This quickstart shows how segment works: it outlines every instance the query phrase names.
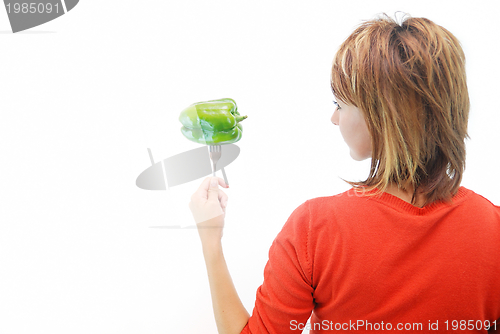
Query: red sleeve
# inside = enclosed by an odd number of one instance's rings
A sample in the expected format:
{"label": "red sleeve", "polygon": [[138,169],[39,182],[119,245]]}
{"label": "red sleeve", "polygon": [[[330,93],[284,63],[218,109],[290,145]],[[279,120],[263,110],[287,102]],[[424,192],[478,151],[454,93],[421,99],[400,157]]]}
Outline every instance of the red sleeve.
{"label": "red sleeve", "polygon": [[307,201],[294,210],[272,244],[269,251],[269,258],[264,270],[264,282],[257,290],[255,306],[251,317],[241,333],[275,334],[300,333],[302,328],[309,318],[314,307],[312,280],[312,267],[309,247],[310,218],[309,213],[309,205]]}

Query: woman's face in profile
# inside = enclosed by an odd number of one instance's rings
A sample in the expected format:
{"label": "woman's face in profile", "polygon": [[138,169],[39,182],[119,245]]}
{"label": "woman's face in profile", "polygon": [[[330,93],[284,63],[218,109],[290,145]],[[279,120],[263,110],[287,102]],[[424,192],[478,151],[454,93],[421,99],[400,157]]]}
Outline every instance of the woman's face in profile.
{"label": "woman's face in profile", "polygon": [[361,161],[371,157],[371,137],[365,120],[362,112],[356,107],[351,105],[347,105],[342,102],[337,100],[338,106],[335,110],[331,120],[333,124],[338,125],[344,140],[350,149],[350,155],[354,160]]}

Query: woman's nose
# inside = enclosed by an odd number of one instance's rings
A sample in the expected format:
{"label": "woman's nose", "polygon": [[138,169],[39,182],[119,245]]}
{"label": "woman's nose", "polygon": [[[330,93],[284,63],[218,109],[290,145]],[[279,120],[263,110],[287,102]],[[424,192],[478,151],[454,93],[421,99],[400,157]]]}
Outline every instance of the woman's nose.
{"label": "woman's nose", "polygon": [[338,109],[336,109],[331,118],[331,120],[333,124],[338,126]]}

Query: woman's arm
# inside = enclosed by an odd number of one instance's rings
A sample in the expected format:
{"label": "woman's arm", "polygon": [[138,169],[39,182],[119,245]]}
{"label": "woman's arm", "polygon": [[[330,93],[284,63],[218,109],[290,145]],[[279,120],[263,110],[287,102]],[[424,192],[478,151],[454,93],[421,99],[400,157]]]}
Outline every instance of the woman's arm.
{"label": "woman's arm", "polygon": [[192,196],[189,205],[195,219],[202,244],[203,254],[205,259],[210,288],[215,319],[219,334],[240,334],[250,318],[238,295],[233,283],[223,255],[221,241],[224,225],[225,213],[228,197],[218,186],[228,187],[223,180],[217,177],[207,177],[202,183],[197,191]]}
{"label": "woman's arm", "polygon": [[269,252],[269,259],[264,270],[264,281],[257,291],[256,301],[252,318],[248,314],[240,300],[233,283],[223,255],[221,240],[223,232],[227,197],[223,191],[218,188],[218,184],[227,187],[222,179],[214,177],[215,184],[210,185],[210,177],[204,181],[197,192],[192,197],[189,206],[196,221],[207,269],[214,313],[219,334],[256,333],[262,334],[267,333],[296,333],[295,323],[305,323],[310,316],[314,306],[312,279],[312,259],[314,255],[308,247],[309,243],[310,219],[309,206],[307,202],[295,209],[274,241]]}
{"label": "woman's arm", "polygon": [[203,251],[208,275],[214,314],[219,334],[240,334],[247,323],[250,316],[244,307],[238,295],[232,280],[223,254],[221,242],[208,245],[203,244]]}

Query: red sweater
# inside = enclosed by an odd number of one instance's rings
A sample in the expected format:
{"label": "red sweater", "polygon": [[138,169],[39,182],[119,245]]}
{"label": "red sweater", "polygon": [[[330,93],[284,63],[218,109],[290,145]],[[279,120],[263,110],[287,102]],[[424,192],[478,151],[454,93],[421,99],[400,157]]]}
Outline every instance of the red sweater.
{"label": "red sweater", "polygon": [[272,244],[264,271],[264,283],[258,288],[253,313],[242,333],[302,333],[302,329],[309,328],[311,334],[337,330],[379,333],[383,330],[403,330],[407,332],[471,333],[478,332],[487,333],[484,329],[488,321],[500,331],[500,209],[485,198],[462,186],[453,198],[453,205],[438,201],[420,209],[388,193],[375,197],[364,197],[355,194],[353,189],[337,195],[308,200],[295,209]]}

